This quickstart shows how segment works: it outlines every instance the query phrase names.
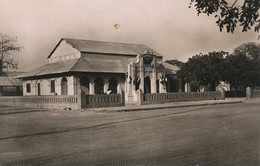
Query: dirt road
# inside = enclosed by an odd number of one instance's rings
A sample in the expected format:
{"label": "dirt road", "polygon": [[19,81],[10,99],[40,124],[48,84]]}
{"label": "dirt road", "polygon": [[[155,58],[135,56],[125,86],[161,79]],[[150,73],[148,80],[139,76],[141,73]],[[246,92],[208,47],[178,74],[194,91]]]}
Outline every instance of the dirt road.
{"label": "dirt road", "polygon": [[[29,110],[29,112],[18,113],[20,110],[4,107],[0,107],[0,165],[94,165],[197,165],[260,165],[259,147],[260,143],[260,132],[259,128],[260,124],[260,99],[255,99],[246,103],[180,108],[133,112],[121,113],[101,113],[70,111],[51,111]],[[12,113],[6,113],[7,108]]]}

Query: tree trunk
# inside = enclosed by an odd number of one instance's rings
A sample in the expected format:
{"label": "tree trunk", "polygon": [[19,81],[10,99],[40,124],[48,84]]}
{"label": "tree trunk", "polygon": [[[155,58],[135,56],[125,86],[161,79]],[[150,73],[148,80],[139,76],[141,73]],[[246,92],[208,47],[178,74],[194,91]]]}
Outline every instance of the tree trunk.
{"label": "tree trunk", "polygon": [[238,87],[235,87],[234,90],[234,97],[238,97],[237,96]]}
{"label": "tree trunk", "polygon": [[0,76],[4,75],[3,74],[3,60],[0,59]]}

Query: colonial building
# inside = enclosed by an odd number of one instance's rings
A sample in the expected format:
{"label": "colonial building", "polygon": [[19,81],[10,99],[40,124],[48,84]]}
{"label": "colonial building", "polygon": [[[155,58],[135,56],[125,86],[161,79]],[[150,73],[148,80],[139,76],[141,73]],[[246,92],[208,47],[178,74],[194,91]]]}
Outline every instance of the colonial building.
{"label": "colonial building", "polygon": [[84,40],[63,38],[58,43],[48,57],[49,63],[19,76],[19,78],[23,80],[23,96],[36,95],[74,95],[83,93],[87,95],[102,94],[112,94],[124,91],[126,101],[136,101],[137,94],[137,90],[140,89],[145,93],[157,93],[176,92],[180,89],[178,80],[176,76],[177,67],[164,62],[163,63],[163,58],[159,53],[144,45],[109,42]]}

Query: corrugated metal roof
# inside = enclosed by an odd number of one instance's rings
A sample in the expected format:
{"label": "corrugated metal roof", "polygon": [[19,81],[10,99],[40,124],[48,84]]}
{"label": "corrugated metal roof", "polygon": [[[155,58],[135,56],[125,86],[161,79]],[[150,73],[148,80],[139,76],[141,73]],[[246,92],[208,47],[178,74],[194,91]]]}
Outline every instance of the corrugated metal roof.
{"label": "corrugated metal roof", "polygon": [[176,74],[176,73],[179,69],[177,66],[173,65],[170,64],[166,62],[162,62],[162,64],[165,68],[165,74]]}
{"label": "corrugated metal roof", "polygon": [[125,71],[122,64],[120,60],[115,60],[99,59],[81,58],[77,61],[77,62],[72,68],[70,71],[77,72],[98,72],[115,73],[125,73]]}
{"label": "corrugated metal roof", "polygon": [[71,59],[73,60],[59,61],[61,62],[51,63],[47,64],[30,71],[23,74],[17,76],[17,78],[22,78],[36,76],[40,76],[44,75],[55,74],[69,72],[70,70],[76,63],[79,59]]}
{"label": "corrugated metal roof", "polygon": [[[23,78],[36,76],[40,76],[53,74],[57,74],[71,72],[91,72],[112,73],[126,73],[127,71],[127,65],[132,61],[136,61],[136,58],[129,59],[125,60],[102,59],[88,58],[78,58],[80,59],[75,59],[57,62],[55,63],[51,63],[47,64],[28,72],[17,76],[16,78]],[[165,70],[166,74],[175,74],[179,67],[163,62],[162,61],[162,65],[165,66]]]}
{"label": "corrugated metal roof", "polygon": [[143,54],[146,51],[153,52],[154,55],[161,56],[159,53],[153,50],[145,45],[137,44],[122,43],[112,42],[98,41],[88,40],[72,39],[66,38],[62,38],[48,57],[49,59],[53,53],[59,45],[60,44],[62,40],[64,40],[69,44],[76,49],[81,52],[101,53],[114,54],[133,55]]}
{"label": "corrugated metal roof", "polygon": [[22,86],[22,81],[19,80],[8,76],[0,76],[0,86]]}
{"label": "corrugated metal roof", "polygon": [[37,76],[41,76],[46,75],[63,73],[72,72],[94,72],[115,73],[125,73],[124,67],[123,66],[120,60],[112,60],[98,59],[82,58],[78,58],[80,59],[75,59],[57,62],[55,63],[50,63],[23,74],[22,74],[16,77],[19,78],[23,78]]}
{"label": "corrugated metal roof", "polygon": [[128,71],[128,63],[129,65],[132,61],[135,62],[137,61],[137,58],[129,58],[131,59],[126,59],[121,61],[122,64],[125,71]]}

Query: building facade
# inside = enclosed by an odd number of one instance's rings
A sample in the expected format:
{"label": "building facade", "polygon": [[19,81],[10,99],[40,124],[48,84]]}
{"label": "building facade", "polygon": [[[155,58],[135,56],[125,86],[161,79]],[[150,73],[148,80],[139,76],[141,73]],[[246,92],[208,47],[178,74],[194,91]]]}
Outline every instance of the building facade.
{"label": "building facade", "polygon": [[19,76],[20,79],[23,80],[23,96],[42,95],[71,95],[84,94],[88,95],[103,94],[115,94],[124,91],[126,101],[137,101],[137,90],[141,90],[145,93],[157,93],[176,92],[180,90],[179,82],[176,76],[177,67],[173,65],[163,62],[163,58],[159,53],[144,45],[96,41],[72,39],[63,38],[58,43],[48,57],[49,63]]}

